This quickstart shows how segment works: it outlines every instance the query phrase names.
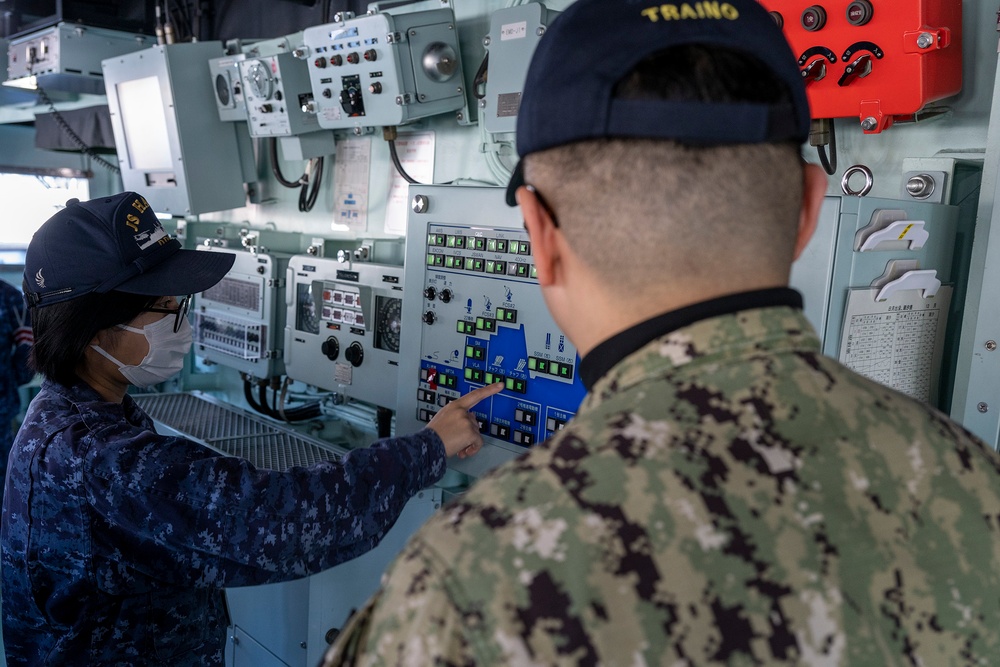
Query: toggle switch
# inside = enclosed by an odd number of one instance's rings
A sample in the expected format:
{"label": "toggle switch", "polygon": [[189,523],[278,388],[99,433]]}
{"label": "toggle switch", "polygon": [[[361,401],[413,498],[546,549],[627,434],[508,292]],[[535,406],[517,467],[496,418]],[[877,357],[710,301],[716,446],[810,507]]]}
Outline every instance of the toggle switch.
{"label": "toggle switch", "polygon": [[863,54],[848,65],[845,69],[844,73],[838,81],[838,86],[845,87],[851,85],[855,81],[869,75],[872,71],[872,56],[869,54]]}

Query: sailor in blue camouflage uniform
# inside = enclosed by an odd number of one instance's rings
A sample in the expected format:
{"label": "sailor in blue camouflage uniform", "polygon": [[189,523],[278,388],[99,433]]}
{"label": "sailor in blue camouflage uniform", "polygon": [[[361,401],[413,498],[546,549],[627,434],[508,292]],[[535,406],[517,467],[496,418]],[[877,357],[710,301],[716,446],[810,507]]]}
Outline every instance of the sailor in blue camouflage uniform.
{"label": "sailor in blue camouflage uniform", "polygon": [[221,665],[227,621],[221,588],[277,582],[315,573],[372,549],[392,525],[410,496],[442,477],[446,455],[473,453],[481,444],[476,423],[467,411],[478,397],[494,391],[490,386],[460,399],[414,436],[385,439],[333,462],[281,472],[257,469],[242,458],[218,456],[186,438],[157,435],[149,418],[126,393],[129,385],[151,386],[178,372],[192,344],[185,299],[173,296],[199,292],[218,282],[233,265],[233,254],[187,251],[166,234],[143,196],[130,192],[85,202],[73,200],[39,229],[26,252],[25,287],[36,339],[32,362],[46,378],[14,443],[1,518],[3,634],[7,665]]}
{"label": "sailor in blue camouflage uniform", "polygon": [[28,363],[33,337],[25,305],[20,291],[8,283],[0,281],[0,480],[5,479],[7,462],[13,435],[13,421],[20,412],[21,404],[18,388],[32,380],[35,374]]}
{"label": "sailor in blue camouflage uniform", "polygon": [[799,157],[811,122],[799,69],[775,22],[755,0],[655,4],[644,0],[578,0],[550,24],[532,59],[518,116],[517,148],[523,159],[507,192],[518,200],[530,235],[539,284],[553,317],[582,354],[580,373],[589,391],[573,420],[556,436],[485,478],[418,531],[387,573],[381,591],[354,618],[327,654],[324,665],[601,665],[625,667],[652,665],[966,666],[1000,664],[1000,470],[997,453],[935,409],[861,377],[821,353],[819,340],[803,315],[801,295],[787,287],[791,263],[809,241],[825,194],[825,174]]}

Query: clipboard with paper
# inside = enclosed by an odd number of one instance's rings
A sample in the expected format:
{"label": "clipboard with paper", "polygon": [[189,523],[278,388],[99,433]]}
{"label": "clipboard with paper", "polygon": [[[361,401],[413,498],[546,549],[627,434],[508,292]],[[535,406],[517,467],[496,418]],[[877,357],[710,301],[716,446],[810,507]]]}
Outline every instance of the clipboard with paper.
{"label": "clipboard with paper", "polygon": [[841,338],[839,360],[854,371],[875,381],[922,401],[936,404],[948,315],[953,288],[936,279],[936,271],[916,269],[916,262],[899,261],[891,263],[885,274],[869,287],[849,290]]}

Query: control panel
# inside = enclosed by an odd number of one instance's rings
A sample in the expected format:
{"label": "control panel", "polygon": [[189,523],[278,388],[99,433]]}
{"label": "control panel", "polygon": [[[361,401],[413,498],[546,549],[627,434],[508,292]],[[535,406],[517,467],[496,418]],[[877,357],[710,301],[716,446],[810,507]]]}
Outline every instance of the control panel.
{"label": "control panel", "polygon": [[289,263],[286,295],[288,310],[285,332],[286,374],[293,379],[338,393],[346,397],[383,407],[395,408],[402,322],[403,267],[371,263],[343,262],[333,259],[308,256],[294,256]]}
{"label": "control panel", "polygon": [[304,31],[304,46],[295,51],[308,63],[309,77],[315,99],[313,107],[321,127],[329,129],[345,129],[403,124],[420,118],[465,108],[464,83],[456,23],[452,9],[435,10],[397,14],[378,13],[357,17],[344,13],[342,21],[309,28]]}
{"label": "control panel", "polygon": [[208,65],[213,84],[216,105],[220,120],[234,122],[247,120],[246,102],[244,98],[242,84],[240,77],[239,63],[247,58],[243,52],[209,60]]}
{"label": "control panel", "polygon": [[516,131],[516,121],[523,89],[532,55],[547,26],[560,13],[549,10],[541,3],[534,2],[498,10],[491,15],[489,35],[484,42],[489,52],[488,76],[484,96],[479,102],[481,118],[487,131],[493,133],[512,133]]}
{"label": "control panel", "polygon": [[948,0],[798,0],[760,0],[784,32],[798,59],[814,118],[858,117],[865,133],[879,133],[898,120],[910,120],[928,103],[959,92],[962,84],[962,3]]}
{"label": "control panel", "polygon": [[399,433],[420,429],[443,405],[477,387],[501,381],[505,389],[473,408],[486,444],[479,456],[450,462],[456,469],[477,476],[546,439],[565,425],[575,412],[585,392],[579,377],[579,361],[575,348],[557,327],[545,305],[536,279],[529,240],[518,209],[506,206],[503,188],[438,186],[412,186],[406,249],[406,288],[402,315],[408,327],[403,336],[396,424]]}
{"label": "control panel", "polygon": [[101,61],[105,59],[153,46],[155,40],[149,36],[66,23],[60,23],[55,26],[12,40],[8,48],[7,85],[35,88],[35,76],[44,88],[102,95],[105,91]]}
{"label": "control panel", "polygon": [[320,127],[315,114],[303,111],[304,108],[312,109],[313,95],[305,63],[288,53],[254,57],[248,55],[244,60],[238,62],[242,92],[245,102],[249,132],[254,137],[276,137],[297,135],[317,131]]}
{"label": "control panel", "polygon": [[[233,268],[219,283],[196,296],[193,311],[194,349],[198,356],[262,379],[282,375],[284,371],[281,348],[286,312],[283,285],[288,256],[237,251]],[[201,246],[197,250],[215,252],[230,252],[234,251]]]}

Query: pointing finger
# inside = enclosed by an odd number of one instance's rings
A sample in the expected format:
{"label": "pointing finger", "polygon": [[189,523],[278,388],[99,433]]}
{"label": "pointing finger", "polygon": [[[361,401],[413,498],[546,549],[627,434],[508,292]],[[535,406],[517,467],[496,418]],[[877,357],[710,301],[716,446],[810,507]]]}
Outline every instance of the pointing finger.
{"label": "pointing finger", "polygon": [[474,390],[451,402],[450,405],[457,405],[460,409],[469,410],[481,401],[497,393],[503,389],[504,385],[501,381]]}

